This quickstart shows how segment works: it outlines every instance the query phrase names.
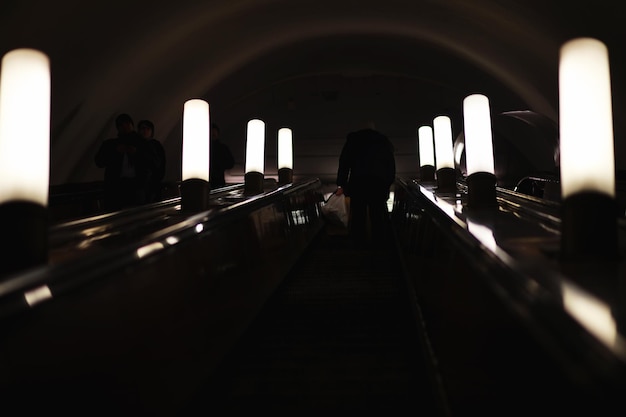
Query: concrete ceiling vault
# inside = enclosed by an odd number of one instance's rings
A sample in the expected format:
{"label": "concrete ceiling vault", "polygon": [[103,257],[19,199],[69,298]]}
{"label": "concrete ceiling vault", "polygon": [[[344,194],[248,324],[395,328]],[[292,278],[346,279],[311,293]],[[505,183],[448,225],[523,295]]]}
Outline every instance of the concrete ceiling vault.
{"label": "concrete ceiling vault", "polygon": [[152,1],[4,0],[0,5],[0,54],[19,47],[38,48],[50,56],[52,76],[51,184],[100,180],[103,174],[92,161],[101,140],[114,135],[113,120],[118,113],[129,112],[136,121],[145,118],[155,121],[156,133],[168,152],[168,180],[180,179],[181,124],[183,103],[192,97],[208,100],[212,119],[221,125],[224,140],[234,151],[237,162],[233,175],[243,170],[246,121],[257,116],[266,122],[269,157],[278,127],[289,126],[294,130],[295,173],[332,177],[335,161],[346,133],[359,127],[364,117],[374,117],[380,130],[388,134],[397,147],[400,172],[410,176],[416,152],[415,139],[417,125],[429,124],[435,115],[445,113],[452,117],[454,130],[461,129],[462,100],[468,93],[481,92],[489,95],[493,112],[533,110],[557,121],[558,109],[558,50],[563,41],[579,36],[594,36],[609,46],[612,72],[617,164],[626,165],[623,118],[625,97],[623,43],[626,32],[620,20],[619,2],[601,0],[593,3],[580,1],[446,0],[204,0]]}

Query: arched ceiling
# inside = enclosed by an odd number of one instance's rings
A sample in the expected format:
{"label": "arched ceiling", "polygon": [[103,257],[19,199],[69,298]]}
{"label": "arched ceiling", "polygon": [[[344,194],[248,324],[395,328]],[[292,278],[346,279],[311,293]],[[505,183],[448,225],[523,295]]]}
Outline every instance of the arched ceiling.
{"label": "arched ceiling", "polygon": [[147,117],[155,122],[158,136],[168,150],[168,178],[174,180],[180,177],[181,118],[183,102],[190,98],[204,98],[210,103],[212,119],[221,124],[224,140],[232,147],[240,166],[244,159],[245,123],[254,116],[266,121],[268,135],[283,124],[293,127],[296,152],[307,175],[332,175],[334,161],[348,131],[359,128],[363,117],[374,116],[378,125],[396,143],[401,168],[410,171],[417,125],[429,123],[436,114],[450,114],[455,128],[460,129],[462,98],[475,91],[489,95],[493,112],[531,109],[556,120],[558,112],[558,50],[563,41],[578,36],[594,36],[606,42],[611,55],[614,97],[616,149],[618,157],[626,152],[622,147],[624,95],[622,41],[626,38],[616,2],[602,1],[591,4],[582,1],[394,0],[210,0],[148,1],[4,0],[0,6],[0,54],[19,47],[35,47],[50,55],[52,74],[51,184],[100,180],[102,173],[93,163],[93,155],[104,138],[114,135],[113,120],[119,112],[128,112],[137,120]]}

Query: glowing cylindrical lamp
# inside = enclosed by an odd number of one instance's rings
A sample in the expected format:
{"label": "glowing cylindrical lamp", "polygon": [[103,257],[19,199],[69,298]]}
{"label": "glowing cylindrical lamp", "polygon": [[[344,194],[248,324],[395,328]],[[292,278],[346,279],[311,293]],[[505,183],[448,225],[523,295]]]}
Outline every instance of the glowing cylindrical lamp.
{"label": "glowing cylindrical lamp", "polygon": [[3,249],[3,260],[0,267],[4,274],[47,262],[48,255],[47,244],[48,231],[47,211],[49,188],[50,144],[50,114],[51,92],[50,65],[48,57],[40,51],[25,48],[12,50],[4,55],[1,65],[0,86],[0,218],[2,234],[6,244]]}
{"label": "glowing cylindrical lamp", "polygon": [[618,243],[617,230],[617,204],[615,198],[614,144],[609,60],[607,47],[598,40],[591,38],[577,38],[563,44],[560,51],[559,76],[560,176],[563,212],[561,238],[561,250],[563,259],[584,259],[589,257],[602,258],[613,258],[617,256]]}
{"label": "glowing cylindrical lamp", "polygon": [[429,126],[425,125],[418,128],[418,146],[420,166],[420,179],[423,181],[435,181],[435,158],[433,134],[433,129]]}
{"label": "glowing cylindrical lamp", "polygon": [[257,119],[253,119],[248,122],[247,127],[246,158],[245,162],[244,189],[244,194],[258,194],[263,192],[265,150],[265,123],[261,120]]}
{"label": "glowing cylindrical lamp", "polygon": [[186,211],[198,211],[208,208],[209,192],[210,188],[209,181],[210,129],[209,104],[201,99],[191,99],[184,102],[183,113],[183,135],[182,160],[181,208]]}
{"label": "glowing cylindrical lamp", "polygon": [[437,187],[438,191],[447,192],[451,192],[456,191],[456,178],[454,160],[451,119],[447,116],[442,115],[434,118],[433,122],[436,162],[436,169]]}
{"label": "glowing cylindrical lamp", "polygon": [[464,132],[468,195],[468,206],[477,208],[497,206],[496,191],[496,181],[494,163],[490,107],[488,98],[481,94],[473,94],[466,97],[463,102]]}
{"label": "glowing cylindrical lamp", "polygon": [[278,184],[287,184],[292,182],[293,178],[293,153],[292,130],[288,128],[280,128],[278,131]]}

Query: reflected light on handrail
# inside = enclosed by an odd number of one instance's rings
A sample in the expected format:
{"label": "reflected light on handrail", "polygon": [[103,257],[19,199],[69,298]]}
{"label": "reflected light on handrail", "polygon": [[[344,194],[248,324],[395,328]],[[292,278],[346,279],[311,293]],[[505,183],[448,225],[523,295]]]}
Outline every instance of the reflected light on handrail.
{"label": "reflected light on handrail", "polygon": [[305,225],[309,223],[309,219],[305,210],[292,210],[290,213],[290,218],[292,221],[294,225]]}
{"label": "reflected light on handrail", "polygon": [[42,286],[29,291],[24,292],[24,297],[29,306],[33,306],[39,303],[48,299],[52,298],[52,294],[50,288],[46,285]]}
{"label": "reflected light on handrail", "polygon": [[606,345],[612,347],[618,347],[618,337],[615,320],[614,320],[609,306],[599,299],[584,291],[575,285],[569,282],[563,281],[561,287],[564,309],[588,330]]}
{"label": "reflected light on handrail", "polygon": [[497,243],[494,237],[493,233],[491,229],[483,225],[467,220],[467,227],[469,232],[473,235],[486,247],[494,253],[498,248]]}
{"label": "reflected light on handrail", "polygon": [[164,245],[160,242],[153,242],[153,243],[143,246],[137,249],[136,253],[138,258],[142,258],[151,254],[159,250],[164,249]]}
{"label": "reflected light on handrail", "polygon": [[85,249],[91,247],[92,244],[97,241],[109,238],[112,236],[120,235],[121,234],[120,230],[115,232],[107,233],[103,233],[88,237],[83,238],[77,245],[76,247],[81,249]]}

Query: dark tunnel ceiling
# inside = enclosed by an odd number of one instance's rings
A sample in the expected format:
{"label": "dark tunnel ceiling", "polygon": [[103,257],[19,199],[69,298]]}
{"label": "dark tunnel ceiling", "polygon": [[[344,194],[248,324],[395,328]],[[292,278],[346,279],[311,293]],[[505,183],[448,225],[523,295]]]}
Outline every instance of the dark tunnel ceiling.
{"label": "dark tunnel ceiling", "polygon": [[[389,134],[399,137],[409,137],[415,134],[415,125],[431,123],[435,112],[450,115],[457,127],[461,125],[460,103],[467,94],[478,91],[488,94],[494,104],[494,112],[526,108],[524,100],[471,64],[442,50],[423,43],[417,43],[406,39],[369,36],[344,36],[307,41],[281,48],[259,58],[224,79],[207,94],[209,102],[223,103],[223,109],[216,109],[213,113],[217,120],[243,128],[247,118],[254,117],[272,120],[276,118],[300,131],[304,129],[313,130],[308,124],[320,124],[315,129],[320,137],[333,136],[332,128],[340,127],[338,137],[342,138],[346,131],[362,124],[364,119],[379,119],[379,125]],[[337,120],[325,129],[324,123],[333,119],[333,115],[324,113],[323,104],[328,112],[336,111],[345,121]],[[393,107],[393,115],[389,122],[378,115]],[[410,119],[410,124],[393,125],[393,119]],[[247,115],[244,119],[232,119],[238,115]],[[321,116],[311,121],[309,114]],[[466,81],[467,77],[473,80],[470,87]],[[352,108],[353,116],[345,115]]]}
{"label": "dark tunnel ceiling", "polygon": [[[347,35],[310,40],[278,49],[257,59],[227,77],[208,93],[209,98],[232,103],[242,101],[264,89],[271,89],[297,101],[297,94],[318,94],[327,95],[328,100],[336,99],[339,94],[347,93],[352,79],[382,78],[403,80],[417,86],[418,91],[411,91],[413,101],[429,109],[439,108],[441,112],[447,110],[446,95],[456,98],[472,92],[483,91],[490,94],[496,103],[506,103],[505,106],[524,106],[524,101],[513,92],[506,90],[504,86],[470,63],[441,49],[427,44],[396,37],[364,35],[359,36]],[[371,92],[378,95],[385,94],[381,87],[371,83]],[[308,84],[309,88],[301,90],[293,84]],[[468,78],[473,80],[471,85],[466,84]],[[419,122],[431,122],[430,118]]]}
{"label": "dark tunnel ceiling", "polygon": [[[299,139],[341,138],[358,122],[358,112],[373,108],[400,142],[414,133],[416,125],[430,121],[435,113],[448,112],[459,122],[462,96],[475,91],[489,94],[494,112],[531,109],[557,120],[557,51],[562,42],[577,36],[594,36],[606,42],[611,54],[615,116],[616,153],[622,155],[624,95],[623,41],[626,37],[618,2],[479,0],[388,0],[384,1],[364,0],[210,0],[148,1],[6,0],[0,3],[0,54],[24,45],[40,49],[50,55],[53,81],[52,114],[51,183],[77,182],[101,179],[102,173],[93,166],[93,155],[101,139],[113,133],[112,120],[118,112],[128,111],[136,118],[152,118],[173,161],[178,157],[181,138],[180,124],[183,101],[195,97],[205,98],[211,105],[211,116],[220,122],[225,136],[241,157],[246,120],[261,113],[270,127],[287,123],[285,108],[300,111],[297,134]],[[167,177],[174,179],[180,174],[176,164],[170,164]]]}

